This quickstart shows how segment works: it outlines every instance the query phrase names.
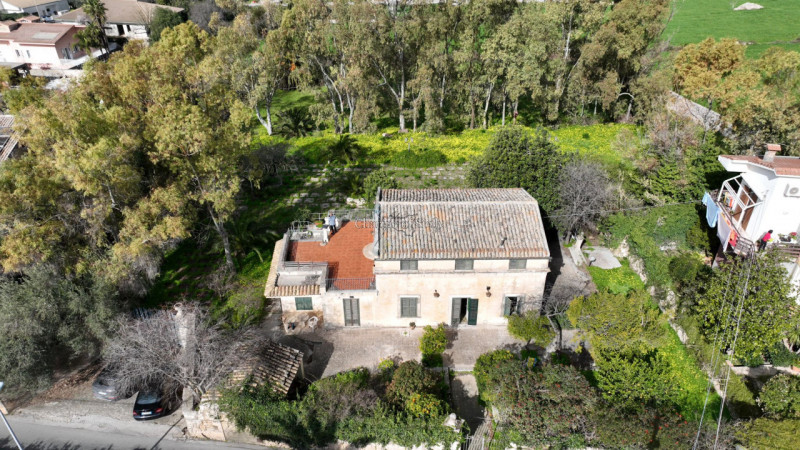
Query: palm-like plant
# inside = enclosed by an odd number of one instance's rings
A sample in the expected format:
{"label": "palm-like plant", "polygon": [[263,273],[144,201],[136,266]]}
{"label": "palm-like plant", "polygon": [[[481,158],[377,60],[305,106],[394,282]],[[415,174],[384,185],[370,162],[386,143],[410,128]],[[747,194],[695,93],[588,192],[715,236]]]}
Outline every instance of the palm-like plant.
{"label": "palm-like plant", "polygon": [[331,160],[351,164],[357,161],[361,153],[362,149],[355,138],[354,138],[349,134],[342,134],[338,138],[329,148]]}
{"label": "palm-like plant", "polygon": [[102,46],[106,51],[107,54],[110,51],[108,41],[104,31],[104,27],[107,21],[106,8],[101,0],[85,0],[82,7],[84,12],[90,20],[90,22],[84,31],[88,31],[92,27],[92,33],[96,35],[100,43],[95,48]]}
{"label": "palm-like plant", "polygon": [[289,137],[300,137],[309,134],[314,128],[314,123],[307,108],[303,107],[294,107],[285,110],[278,114],[278,116],[281,120],[280,134]]}

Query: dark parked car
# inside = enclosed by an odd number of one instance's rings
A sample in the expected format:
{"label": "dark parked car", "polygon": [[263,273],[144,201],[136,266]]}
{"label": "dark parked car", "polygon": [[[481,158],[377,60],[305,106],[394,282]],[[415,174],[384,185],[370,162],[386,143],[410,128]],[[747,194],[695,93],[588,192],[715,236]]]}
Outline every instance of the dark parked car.
{"label": "dark parked car", "polygon": [[105,400],[114,401],[131,397],[134,392],[132,391],[121,391],[118,387],[118,385],[114,378],[112,369],[106,366],[97,377],[92,386],[94,396],[99,399]]}
{"label": "dark parked car", "polygon": [[168,390],[158,387],[149,387],[140,390],[137,396],[133,409],[133,418],[137,420],[147,420],[165,416],[171,413],[180,406],[180,392],[174,389]]}

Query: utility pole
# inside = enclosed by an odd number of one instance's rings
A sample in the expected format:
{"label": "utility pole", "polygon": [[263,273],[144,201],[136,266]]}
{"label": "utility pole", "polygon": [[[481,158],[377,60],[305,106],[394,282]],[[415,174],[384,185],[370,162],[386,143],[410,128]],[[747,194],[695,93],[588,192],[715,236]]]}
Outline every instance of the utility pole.
{"label": "utility pole", "polygon": [[[21,444],[17,438],[5,416],[1,410],[0,412],[0,417],[4,423],[10,434],[12,438],[19,450],[24,450],[23,446]],[[5,383],[1,382],[0,383],[0,391],[1,391]]]}

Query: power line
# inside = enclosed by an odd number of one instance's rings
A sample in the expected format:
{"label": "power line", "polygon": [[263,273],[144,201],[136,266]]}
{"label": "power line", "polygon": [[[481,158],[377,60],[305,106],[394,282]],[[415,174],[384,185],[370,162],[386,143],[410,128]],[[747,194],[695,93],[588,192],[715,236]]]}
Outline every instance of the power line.
{"label": "power line", "polygon": [[[744,287],[741,293],[737,314],[736,325],[733,342],[729,354],[729,361],[735,354],[735,350],[739,332],[742,312],[745,298],[752,271],[752,267],[755,260],[756,259],[755,252],[751,252],[748,256],[747,263],[747,274],[745,280]],[[719,417],[718,419],[714,447],[716,450],[718,443],[722,418],[722,414],[726,398],[730,377],[731,367],[729,366],[727,370],[727,374],[723,391]]]}
{"label": "power line", "polygon": [[[726,312],[727,306],[731,303],[726,301],[728,297],[728,293],[733,277],[733,271],[730,271],[728,274],[720,308],[721,313],[720,318],[715,327],[715,331],[714,340],[712,346],[712,358],[710,366],[711,370],[707,385],[705,398],[696,436],[693,446],[693,450],[696,450],[701,432],[710,395],[710,392],[713,386],[720,360],[721,353],[722,339],[720,339],[720,329],[724,330],[727,329],[731,315],[730,313]],[[722,316],[725,318],[724,325],[720,328]],[[720,344],[720,349],[717,350],[718,339]]]}

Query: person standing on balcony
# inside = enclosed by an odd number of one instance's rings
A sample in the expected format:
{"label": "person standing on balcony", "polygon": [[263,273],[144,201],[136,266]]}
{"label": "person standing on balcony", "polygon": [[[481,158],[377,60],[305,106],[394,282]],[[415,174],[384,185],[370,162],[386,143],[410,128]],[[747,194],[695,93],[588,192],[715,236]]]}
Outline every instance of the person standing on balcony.
{"label": "person standing on balcony", "polygon": [[331,230],[331,234],[335,233],[337,231],[336,222],[336,218],[333,212],[329,212],[329,214],[327,218],[326,217],[327,224]]}
{"label": "person standing on balcony", "polygon": [[769,230],[760,240],[758,246],[758,250],[761,251],[765,249],[767,244],[771,239],[771,235],[773,232],[773,230]]}

